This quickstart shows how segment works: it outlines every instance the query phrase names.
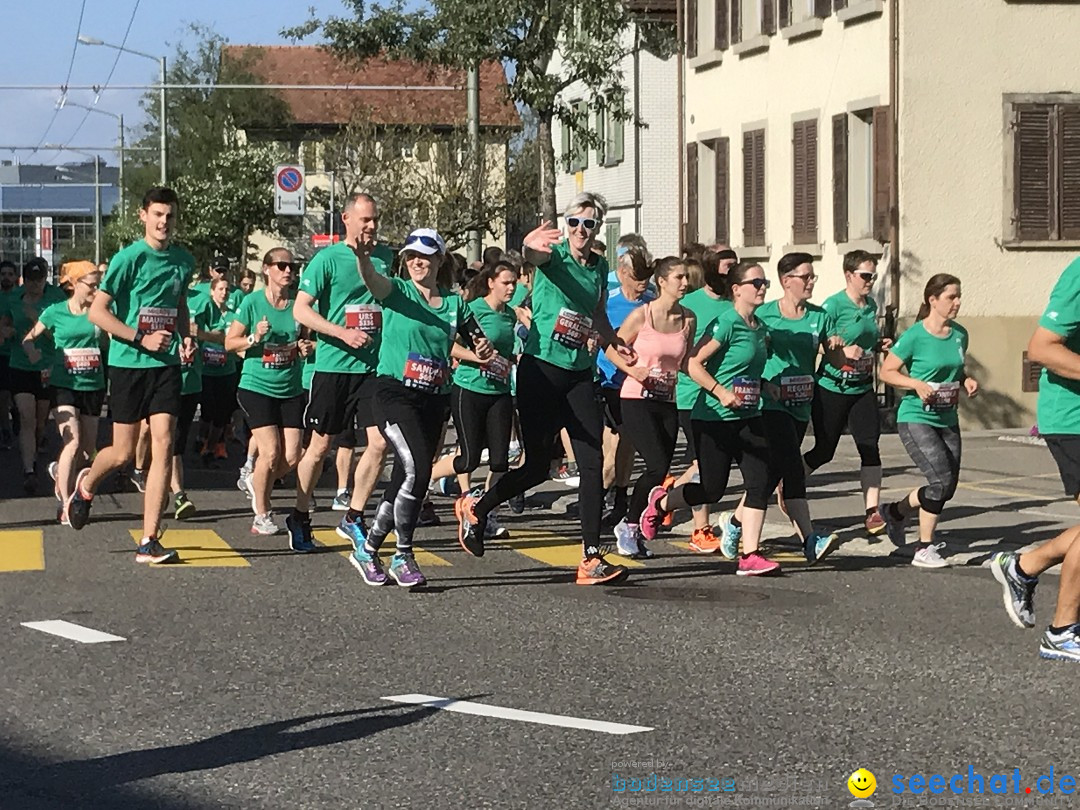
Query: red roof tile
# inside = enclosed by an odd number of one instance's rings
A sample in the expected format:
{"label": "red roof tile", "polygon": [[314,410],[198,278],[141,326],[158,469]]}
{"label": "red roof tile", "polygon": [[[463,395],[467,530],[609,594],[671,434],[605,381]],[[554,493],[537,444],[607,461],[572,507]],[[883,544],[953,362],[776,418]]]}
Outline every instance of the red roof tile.
{"label": "red roof tile", "polygon": [[[420,86],[460,86],[460,91],[410,90],[276,90],[290,108],[294,123],[304,125],[339,125],[347,123],[358,106],[367,105],[374,123],[437,126],[464,125],[466,121],[465,71],[400,60],[392,61],[379,56],[356,66],[343,62],[328,50],[318,46],[280,46],[228,45],[223,48],[222,61],[236,60],[258,79],[269,84]],[[486,61],[480,67],[480,114],[482,126],[521,127],[521,121],[516,109],[505,94],[506,77],[502,64]]]}

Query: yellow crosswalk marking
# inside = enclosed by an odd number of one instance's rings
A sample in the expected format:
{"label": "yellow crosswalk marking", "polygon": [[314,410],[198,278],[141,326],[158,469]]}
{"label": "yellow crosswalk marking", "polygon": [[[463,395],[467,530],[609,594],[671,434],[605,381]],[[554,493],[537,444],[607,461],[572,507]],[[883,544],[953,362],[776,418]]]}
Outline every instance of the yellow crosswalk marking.
{"label": "yellow crosswalk marking", "polygon": [[[342,556],[348,557],[353,549],[351,543],[337,535],[334,529],[324,529],[313,532],[316,541],[332,550],[340,552]],[[413,550],[416,561],[421,566],[452,566],[451,562],[433,553],[415,546]],[[391,532],[379,553],[385,564],[389,564],[389,558],[394,552],[395,535]]]}
{"label": "yellow crosswalk marking", "polygon": [[[167,548],[176,549],[179,555],[179,565],[203,567],[249,567],[250,563],[214,531],[202,529],[170,529],[161,536],[162,544]],[[137,544],[140,540],[142,535],[140,530],[131,530],[130,534]]]}
{"label": "yellow crosswalk marking", "polygon": [[[521,529],[514,527],[511,538],[498,542],[528,557],[551,566],[576,569],[582,558],[582,548],[580,540],[572,540],[548,531]],[[606,556],[612,561],[630,568],[643,568],[643,563],[613,553]]]}
{"label": "yellow crosswalk marking", "polygon": [[30,571],[45,570],[44,557],[43,534],[42,530],[10,530],[0,532],[0,572]]}

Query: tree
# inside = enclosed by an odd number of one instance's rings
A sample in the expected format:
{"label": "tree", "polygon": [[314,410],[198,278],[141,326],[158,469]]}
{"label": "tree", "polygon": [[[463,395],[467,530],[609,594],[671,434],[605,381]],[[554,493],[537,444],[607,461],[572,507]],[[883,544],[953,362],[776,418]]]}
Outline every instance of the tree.
{"label": "tree", "polygon": [[[588,3],[565,0],[429,0],[428,6],[412,10],[401,0],[392,0],[386,5],[376,3],[368,10],[366,0],[347,0],[355,15],[351,19],[334,17],[321,21],[314,19],[283,34],[299,39],[320,30],[337,54],[358,61],[384,52],[390,56],[464,68],[490,59],[506,66],[510,76],[508,92],[512,101],[532,111],[536,115],[542,179],[541,209],[545,218],[555,222],[555,158],[552,139],[553,122],[562,121],[585,142],[595,146],[596,138],[588,129],[588,114],[576,113],[558,97],[560,92],[575,82],[581,82],[591,96],[590,107],[594,112],[605,107],[621,120],[630,120],[633,114],[625,109],[622,60],[635,49],[638,39],[622,36],[633,25],[638,24],[646,47],[664,55],[674,52],[675,42],[671,24],[637,20],[622,0],[592,0]],[[558,50],[561,60],[558,75],[547,72]]]}

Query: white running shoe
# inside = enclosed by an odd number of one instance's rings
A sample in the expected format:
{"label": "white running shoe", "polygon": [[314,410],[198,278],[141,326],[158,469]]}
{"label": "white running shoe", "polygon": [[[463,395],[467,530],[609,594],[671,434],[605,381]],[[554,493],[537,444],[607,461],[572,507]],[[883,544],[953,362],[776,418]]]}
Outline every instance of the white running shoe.
{"label": "white running shoe", "polygon": [[949,567],[949,563],[940,555],[939,550],[945,548],[946,544],[942,543],[931,544],[916,551],[912,561],[913,566],[924,568],[940,568]]}

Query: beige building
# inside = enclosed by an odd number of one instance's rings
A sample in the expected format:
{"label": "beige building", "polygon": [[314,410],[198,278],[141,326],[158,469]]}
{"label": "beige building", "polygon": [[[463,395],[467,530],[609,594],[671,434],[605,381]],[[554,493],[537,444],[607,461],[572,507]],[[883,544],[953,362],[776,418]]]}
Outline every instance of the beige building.
{"label": "beige building", "polygon": [[1073,51],[1080,38],[1080,9],[1076,4],[1006,0],[687,0],[684,128],[685,140],[684,240],[728,241],[744,255],[772,265],[786,252],[802,249],[818,258],[818,301],[842,287],[841,257],[855,247],[884,255],[877,299],[902,326],[914,319],[926,280],[937,272],[954,273],[964,282],[960,321],[971,333],[970,367],[985,387],[982,396],[961,406],[966,425],[991,427],[1026,426],[1034,423],[1035,393],[1025,392],[1022,353],[1056,279],[1080,248],[1080,62]]}

